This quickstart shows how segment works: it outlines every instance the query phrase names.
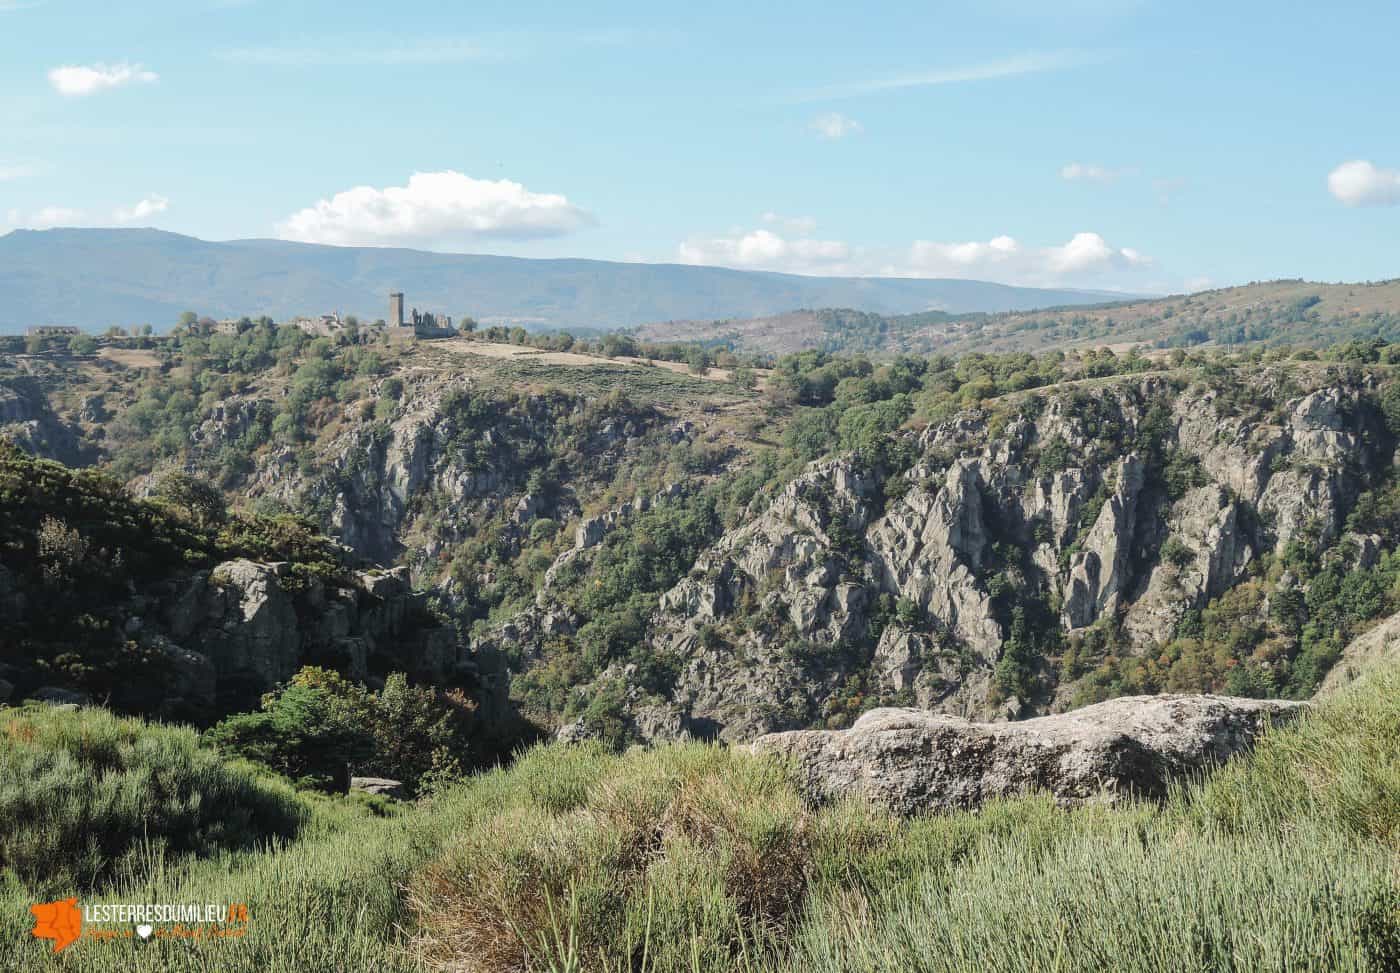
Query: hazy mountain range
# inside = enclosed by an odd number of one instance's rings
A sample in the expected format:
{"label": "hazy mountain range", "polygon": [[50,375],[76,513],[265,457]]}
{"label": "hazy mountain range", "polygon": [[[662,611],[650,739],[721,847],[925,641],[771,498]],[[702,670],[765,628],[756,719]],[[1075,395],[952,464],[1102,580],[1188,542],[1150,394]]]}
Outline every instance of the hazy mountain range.
{"label": "hazy mountain range", "polygon": [[149,322],[163,329],[187,309],[214,317],[271,315],[276,318],[338,310],[370,320],[386,316],[388,292],[402,289],[408,305],[492,323],[506,322],[541,327],[624,327],[665,320],[760,317],[798,308],[843,307],[881,313],[1007,311],[1121,299],[1124,295],[1098,291],[1038,289],[959,279],[825,278],[697,266],[434,253],[403,249],[336,247],[267,240],[213,242],[151,229],[59,229],[11,232],[0,239],[0,332],[13,332],[34,324],[70,324],[92,329]]}

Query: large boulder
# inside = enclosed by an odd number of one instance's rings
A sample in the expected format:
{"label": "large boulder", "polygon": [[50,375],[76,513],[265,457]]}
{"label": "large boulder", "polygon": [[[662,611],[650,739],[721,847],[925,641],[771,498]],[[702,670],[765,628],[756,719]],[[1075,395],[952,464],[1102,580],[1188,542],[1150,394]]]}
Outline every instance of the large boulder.
{"label": "large boulder", "polygon": [[862,796],[901,814],[975,808],[988,800],[1039,791],[1051,793],[1063,806],[1091,802],[1117,803],[1132,796],[1161,798],[1170,780],[1225,760],[1247,748],[1268,720],[1290,717],[1306,704],[1205,695],[1126,696],[1069,713],[1012,723],[973,723],[961,718],[909,709],[876,709],[864,715],[845,731],[795,731],[766,735],[752,742],[752,750],[791,759],[805,793],[813,800],[824,801],[850,795]]}
{"label": "large boulder", "polygon": [[363,792],[372,795],[381,796],[401,801],[405,796],[402,782],[393,779],[374,777],[351,777],[349,786],[351,790]]}

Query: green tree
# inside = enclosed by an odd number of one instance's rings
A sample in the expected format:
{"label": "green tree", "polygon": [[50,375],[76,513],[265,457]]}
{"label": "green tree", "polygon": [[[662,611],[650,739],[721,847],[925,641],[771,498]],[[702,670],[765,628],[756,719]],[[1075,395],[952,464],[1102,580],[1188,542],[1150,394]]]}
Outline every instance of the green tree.
{"label": "green tree", "polygon": [[307,667],[298,672],[282,690],[263,696],[261,711],[234,715],[208,730],[205,738],[226,752],[259,762],[309,787],[340,792],[348,791],[352,766],[363,764],[374,755],[373,717],[374,709],[369,692],[329,670]]}
{"label": "green tree", "polygon": [[153,491],[153,496],[173,507],[194,525],[203,528],[216,527],[226,522],[228,517],[226,502],[222,494],[210,484],[183,472],[172,472],[161,477]]}
{"label": "green tree", "polygon": [[87,356],[95,354],[97,350],[97,341],[93,336],[83,333],[71,337],[68,342],[68,350],[72,355]]}

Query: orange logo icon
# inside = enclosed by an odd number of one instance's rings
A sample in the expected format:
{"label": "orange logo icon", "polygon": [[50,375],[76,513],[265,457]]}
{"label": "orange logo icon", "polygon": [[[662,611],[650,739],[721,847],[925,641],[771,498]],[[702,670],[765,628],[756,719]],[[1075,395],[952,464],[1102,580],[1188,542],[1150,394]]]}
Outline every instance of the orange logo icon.
{"label": "orange logo icon", "polygon": [[59,952],[77,940],[81,934],[82,914],[77,905],[77,897],[48,903],[32,905],[29,911],[37,918],[32,933],[34,937],[54,940],[53,953]]}

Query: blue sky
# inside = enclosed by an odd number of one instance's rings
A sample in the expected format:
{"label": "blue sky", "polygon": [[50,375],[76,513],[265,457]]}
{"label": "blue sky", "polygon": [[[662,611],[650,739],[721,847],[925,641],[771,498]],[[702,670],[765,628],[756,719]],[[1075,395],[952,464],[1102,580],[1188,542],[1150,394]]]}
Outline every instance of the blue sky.
{"label": "blue sky", "polygon": [[901,274],[1161,291],[1279,277],[1360,280],[1400,276],[1399,4],[1086,0],[884,4],[386,3],[248,0],[134,3],[0,0],[0,229],[62,225],[149,225],[211,239],[267,237],[527,255],[705,263],[806,273]]}

